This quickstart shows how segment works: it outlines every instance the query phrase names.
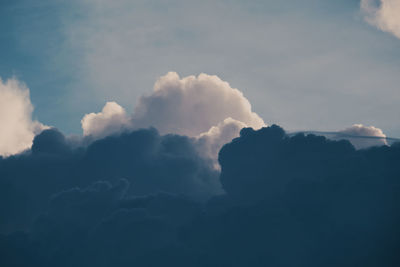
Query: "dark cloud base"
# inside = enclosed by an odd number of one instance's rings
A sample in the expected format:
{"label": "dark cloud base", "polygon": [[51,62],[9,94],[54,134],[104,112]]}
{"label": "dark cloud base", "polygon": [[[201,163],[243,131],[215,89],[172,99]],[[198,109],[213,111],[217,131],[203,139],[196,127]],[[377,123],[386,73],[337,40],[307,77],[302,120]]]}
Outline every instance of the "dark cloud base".
{"label": "dark cloud base", "polygon": [[31,150],[23,154],[0,160],[0,213],[4,219],[0,221],[0,232],[24,229],[28,227],[36,216],[47,209],[49,199],[53,194],[76,187],[85,188],[98,181],[107,181],[114,185],[121,179],[125,179],[132,184],[126,194],[138,196],[164,192],[176,194],[184,194],[199,200],[204,200],[217,192],[221,192],[220,184],[218,180],[219,173],[213,169],[211,160],[202,157],[198,154],[193,140],[187,137],[175,135],[160,136],[156,129],[145,129],[108,137],[91,143],[87,146],[76,148],[58,130],[53,129],[44,131],[39,135],[35,137]]}
{"label": "dark cloud base", "polygon": [[213,163],[196,152],[196,143],[190,138],[174,135],[160,136],[155,129],[134,131],[96,141],[84,147],[76,148],[57,130],[48,130],[36,137],[31,150],[23,154],[0,160],[0,254],[0,266],[226,266],[400,266],[400,214],[400,144],[357,150],[347,141],[332,141],[320,136],[300,134],[290,137],[277,125],[255,131],[248,128],[243,129],[240,136],[222,148],[219,155],[220,174],[212,168]]}

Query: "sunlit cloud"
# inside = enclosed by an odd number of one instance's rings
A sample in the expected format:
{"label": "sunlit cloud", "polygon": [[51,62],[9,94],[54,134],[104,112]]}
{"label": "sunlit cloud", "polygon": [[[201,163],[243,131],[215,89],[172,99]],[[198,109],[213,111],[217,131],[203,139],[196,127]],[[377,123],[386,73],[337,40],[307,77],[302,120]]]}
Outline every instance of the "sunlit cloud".
{"label": "sunlit cloud", "polygon": [[30,100],[30,93],[27,87],[16,79],[10,79],[4,82],[0,78],[0,124],[1,128],[0,135],[0,156],[7,156],[21,152],[31,147],[34,136],[47,127],[37,121],[32,119],[32,113],[34,108]]}
{"label": "sunlit cloud", "polygon": [[400,0],[361,0],[361,8],[365,15],[365,18],[367,22],[381,30],[392,34],[398,38],[400,38]]}

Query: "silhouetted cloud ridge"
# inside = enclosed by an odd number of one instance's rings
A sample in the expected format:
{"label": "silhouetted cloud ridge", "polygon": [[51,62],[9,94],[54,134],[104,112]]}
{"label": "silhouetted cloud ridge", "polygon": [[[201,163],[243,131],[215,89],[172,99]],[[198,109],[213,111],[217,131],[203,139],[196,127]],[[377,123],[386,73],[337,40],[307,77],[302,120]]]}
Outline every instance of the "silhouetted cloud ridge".
{"label": "silhouetted cloud ridge", "polygon": [[321,136],[300,134],[289,136],[277,124],[257,130],[242,128],[240,136],[223,146],[219,154],[220,172],[216,171],[211,160],[203,157],[197,152],[195,139],[189,137],[174,135],[161,135],[154,129],[142,129],[110,136],[78,148],[55,129],[48,129],[34,139],[32,150],[19,155],[0,160],[1,219],[0,252],[1,266],[224,266],[399,266],[400,260],[397,251],[400,244],[400,217],[398,211],[400,207],[400,144],[358,150],[348,141],[334,141]]}

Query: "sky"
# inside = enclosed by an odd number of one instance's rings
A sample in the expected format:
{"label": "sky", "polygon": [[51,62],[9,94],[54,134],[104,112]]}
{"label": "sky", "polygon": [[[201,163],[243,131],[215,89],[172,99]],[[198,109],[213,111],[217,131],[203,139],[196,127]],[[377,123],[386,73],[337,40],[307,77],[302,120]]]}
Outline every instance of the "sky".
{"label": "sky", "polygon": [[[400,43],[396,21],[387,27],[378,21],[378,16],[396,17],[387,12],[375,13],[380,4],[373,1],[342,0],[338,1],[308,0],[304,1],[188,1],[135,1],[119,0],[51,1],[3,0],[1,4],[0,77],[4,80],[14,77],[28,86],[34,110],[33,117],[46,125],[57,127],[66,133],[82,134],[80,120],[89,112],[99,112],[106,102],[115,101],[132,114],[140,96],[151,93],[155,80],[171,71],[176,72],[182,77],[204,73],[217,76],[242,92],[250,102],[254,111],[268,124],[276,123],[290,130],[310,130],[333,131],[359,124],[378,127],[388,136],[400,137],[399,123]],[[386,1],[385,6],[396,5],[396,1]]]}

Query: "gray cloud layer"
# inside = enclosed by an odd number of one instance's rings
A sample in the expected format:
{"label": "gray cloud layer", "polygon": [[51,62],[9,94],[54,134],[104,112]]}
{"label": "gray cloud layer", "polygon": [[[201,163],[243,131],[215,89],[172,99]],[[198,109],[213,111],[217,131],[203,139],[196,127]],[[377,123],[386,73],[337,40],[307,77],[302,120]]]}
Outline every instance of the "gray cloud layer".
{"label": "gray cloud layer", "polygon": [[357,151],[348,141],[331,141],[322,136],[298,134],[290,137],[277,124],[257,131],[250,128],[241,129],[240,137],[225,145],[219,153],[220,173],[212,169],[209,160],[196,153],[194,139],[175,135],[160,136],[155,129],[132,131],[99,140],[76,150],[68,144],[64,136],[55,129],[47,130],[36,136],[31,150],[23,154],[0,160],[0,266],[38,267],[57,266],[64,267],[113,266],[236,267],[294,266],[305,267],[336,266],[399,267],[398,247],[400,240],[399,222],[400,194],[399,177],[400,144]]}

